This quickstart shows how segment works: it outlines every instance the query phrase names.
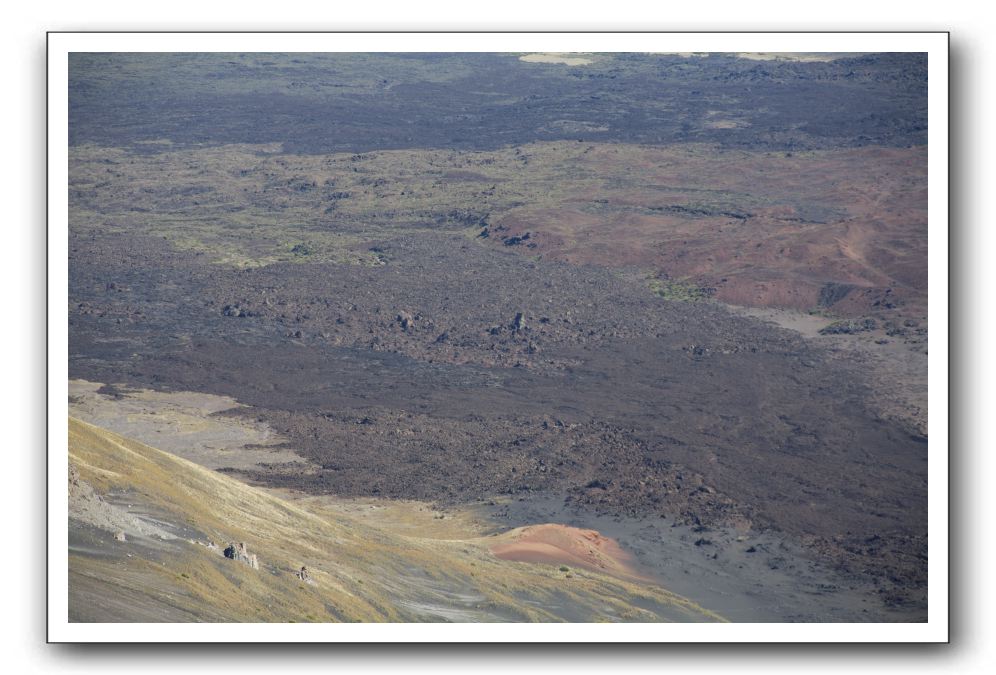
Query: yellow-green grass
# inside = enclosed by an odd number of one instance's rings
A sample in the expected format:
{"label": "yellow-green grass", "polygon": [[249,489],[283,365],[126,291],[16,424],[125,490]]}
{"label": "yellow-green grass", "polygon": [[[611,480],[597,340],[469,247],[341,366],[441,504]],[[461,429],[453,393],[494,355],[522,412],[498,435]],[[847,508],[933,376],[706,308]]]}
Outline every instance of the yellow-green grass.
{"label": "yellow-green grass", "polygon": [[[658,587],[579,570],[567,580],[556,566],[496,560],[486,548],[496,538],[475,536],[465,539],[433,538],[371,525],[374,519],[351,517],[347,512],[311,507],[309,500],[290,501],[185,460],[70,417],[69,424],[70,462],[100,494],[127,495],[128,503],[156,513],[157,519],[201,533],[190,538],[219,543],[245,542],[261,563],[258,570],[225,558],[195,541],[137,540],[122,544],[109,537],[103,555],[70,554],[70,601],[95,594],[90,582],[104,594],[143,592],[204,621],[438,621],[442,620],[591,621],[723,620],[687,600]],[[314,582],[306,585],[293,574],[306,565]]]}

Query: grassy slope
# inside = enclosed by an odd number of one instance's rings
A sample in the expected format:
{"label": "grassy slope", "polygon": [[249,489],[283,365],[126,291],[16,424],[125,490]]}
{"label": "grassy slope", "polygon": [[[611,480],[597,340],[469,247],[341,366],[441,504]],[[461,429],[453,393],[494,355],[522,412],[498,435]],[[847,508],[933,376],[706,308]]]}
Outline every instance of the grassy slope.
{"label": "grassy slope", "polygon": [[[487,551],[494,538],[447,540],[404,536],[360,519],[310,508],[307,501],[292,503],[192,463],[72,418],[69,422],[70,463],[109,501],[123,501],[139,511],[152,512],[173,531],[198,532],[188,538],[216,542],[243,541],[260,557],[259,571],[229,560],[185,537],[170,541],[135,538],[126,543],[117,542],[107,533],[92,538],[97,544],[70,552],[70,615],[117,620],[274,621],[400,621],[479,620],[556,621],[655,620],[704,621],[720,619],[684,599],[657,588],[576,569],[569,578],[555,566],[514,563],[496,559]],[[305,585],[292,573],[306,564],[315,583]],[[71,531],[85,531],[87,527],[71,522]]]}

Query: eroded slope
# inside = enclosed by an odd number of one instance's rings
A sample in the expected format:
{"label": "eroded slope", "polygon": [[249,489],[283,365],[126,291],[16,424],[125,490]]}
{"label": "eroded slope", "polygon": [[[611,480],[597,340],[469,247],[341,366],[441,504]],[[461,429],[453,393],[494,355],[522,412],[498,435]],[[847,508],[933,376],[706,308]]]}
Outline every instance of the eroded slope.
{"label": "eroded slope", "polygon": [[[289,502],[179,458],[70,418],[70,619],[82,621],[472,621],[719,620],[684,599],[653,586],[580,569],[568,577],[554,564],[534,565],[504,561],[490,555],[488,539],[430,539],[396,534],[341,514],[334,518],[307,509],[307,502]],[[245,543],[257,566],[221,554],[229,542]]]}

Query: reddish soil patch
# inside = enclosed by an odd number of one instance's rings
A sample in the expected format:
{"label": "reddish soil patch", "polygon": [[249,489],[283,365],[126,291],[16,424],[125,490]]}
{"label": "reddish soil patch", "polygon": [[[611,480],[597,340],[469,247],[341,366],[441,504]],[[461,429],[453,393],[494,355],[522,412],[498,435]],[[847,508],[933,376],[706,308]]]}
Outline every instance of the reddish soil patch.
{"label": "reddish soil patch", "polygon": [[743,306],[807,309],[832,306],[835,314],[855,316],[905,307],[908,315],[925,311],[927,286],[926,148],[869,148],[807,153],[732,152],[701,148],[616,148],[598,145],[578,159],[578,167],[605,178],[595,189],[589,184],[551,204],[514,209],[494,221],[492,241],[517,244],[528,232],[527,245],[509,246],[529,255],[579,264],[646,268],[662,278],[682,279],[713,290],[716,299]]}
{"label": "reddish soil patch", "polygon": [[616,541],[602,535],[595,530],[581,529],[559,524],[542,524],[515,530],[507,534],[502,542],[489,548],[497,558],[513,561],[578,567],[608,574],[613,576],[639,579],[643,577],[635,570],[632,556],[622,549]]}

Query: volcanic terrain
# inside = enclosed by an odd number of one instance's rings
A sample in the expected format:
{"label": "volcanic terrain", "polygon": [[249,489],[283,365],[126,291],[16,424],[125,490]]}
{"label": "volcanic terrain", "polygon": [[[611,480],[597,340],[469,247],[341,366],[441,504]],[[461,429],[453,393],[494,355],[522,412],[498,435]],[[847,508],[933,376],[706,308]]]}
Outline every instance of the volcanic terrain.
{"label": "volcanic terrain", "polygon": [[[927,351],[925,75],[919,54],[762,60],[723,55],[592,55],[577,59],[506,55],[76,55],[71,59],[69,288],[71,617],[78,620],[562,620],[917,621],[926,617]],[[260,566],[236,565],[209,544],[245,544]]]}

